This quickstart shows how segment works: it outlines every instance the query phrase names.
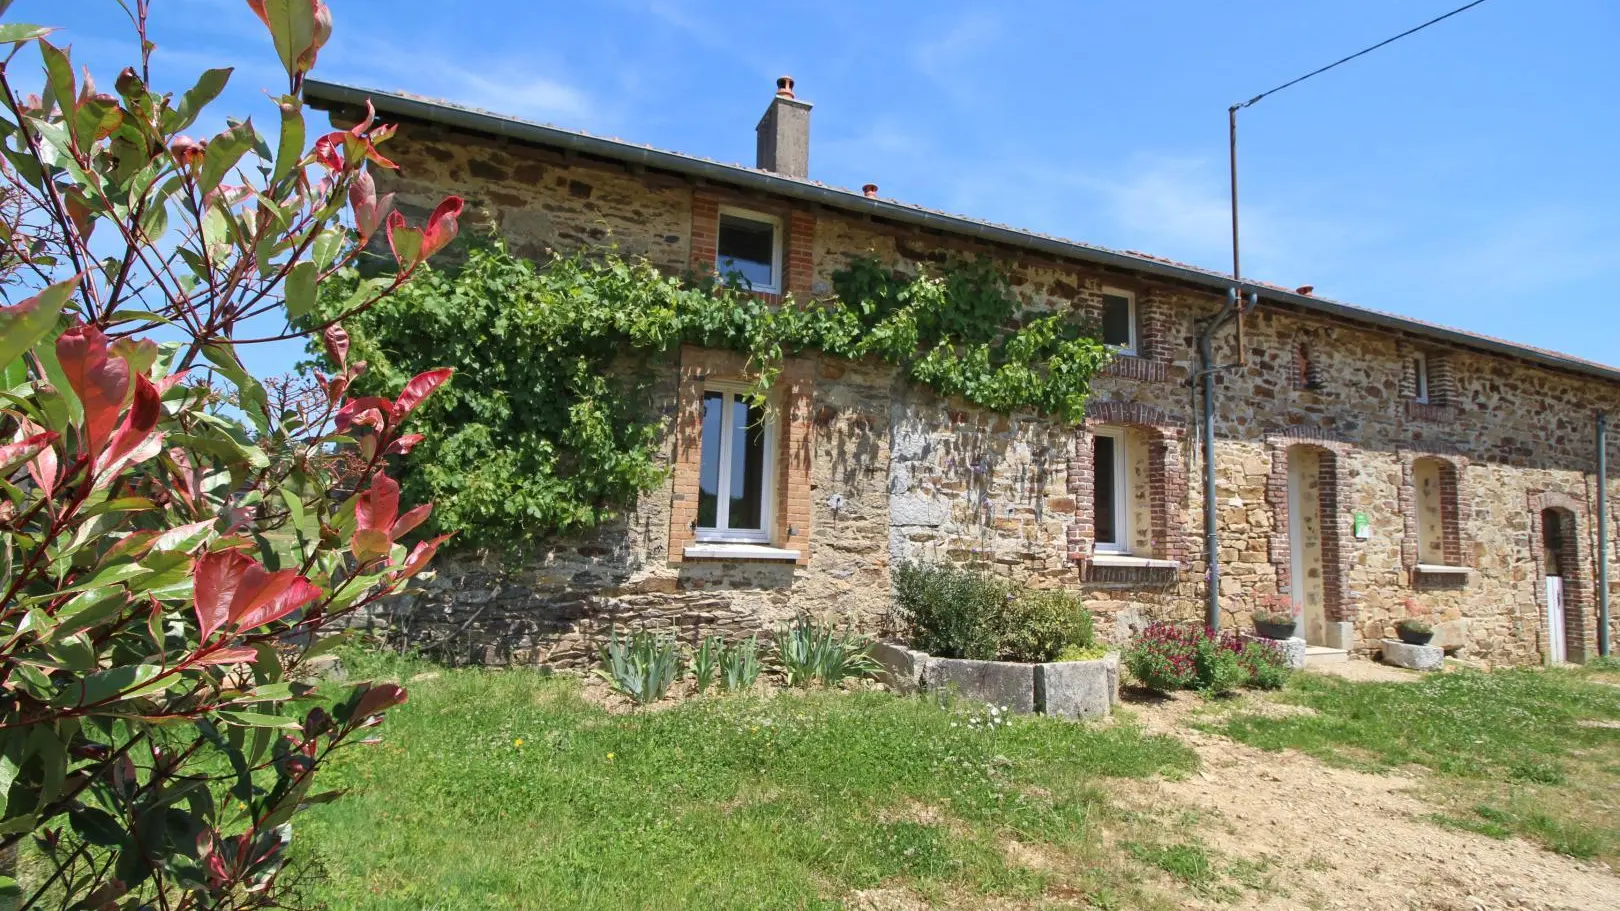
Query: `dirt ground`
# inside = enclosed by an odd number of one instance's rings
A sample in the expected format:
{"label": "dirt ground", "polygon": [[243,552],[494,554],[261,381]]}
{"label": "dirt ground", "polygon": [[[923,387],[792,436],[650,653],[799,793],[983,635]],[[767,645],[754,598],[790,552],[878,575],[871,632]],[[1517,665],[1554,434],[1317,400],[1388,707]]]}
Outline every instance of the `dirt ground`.
{"label": "dirt ground", "polygon": [[[1147,782],[1127,787],[1123,796],[1129,806],[1162,817],[1175,813],[1213,852],[1264,871],[1264,886],[1208,898],[1190,895],[1183,907],[1251,909],[1353,909],[1357,911],[1482,911],[1486,909],[1620,909],[1620,879],[1603,864],[1577,861],[1519,839],[1499,840],[1438,825],[1427,818],[1438,809],[1414,794],[1422,781],[1412,773],[1372,774],[1333,768],[1297,752],[1267,753],[1194,728],[1187,722],[1208,704],[1192,694],[1130,707],[1149,729],[1171,734],[1196,749],[1202,760],[1201,771],[1185,780]],[[1402,679],[1408,673],[1359,660],[1325,670],[1358,679]]]}

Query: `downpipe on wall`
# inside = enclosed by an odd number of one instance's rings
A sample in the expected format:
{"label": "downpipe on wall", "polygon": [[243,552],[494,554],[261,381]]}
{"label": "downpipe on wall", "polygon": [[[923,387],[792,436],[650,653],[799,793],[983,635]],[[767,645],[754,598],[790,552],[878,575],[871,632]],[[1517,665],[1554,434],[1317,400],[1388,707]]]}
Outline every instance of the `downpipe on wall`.
{"label": "downpipe on wall", "polygon": [[[1226,303],[1198,335],[1197,344],[1200,361],[1200,370],[1197,379],[1201,379],[1203,387],[1202,422],[1202,443],[1204,467],[1204,505],[1207,582],[1206,628],[1213,634],[1219,631],[1221,618],[1219,541],[1215,457],[1215,376],[1223,367],[1217,365],[1213,351],[1213,338],[1221,327],[1238,315],[1241,301],[1239,288],[1229,289]],[[1258,303],[1258,295],[1252,292],[1249,296],[1249,310]]]}
{"label": "downpipe on wall", "polygon": [[1597,495],[1596,500],[1598,583],[1598,650],[1600,656],[1607,657],[1610,653],[1609,572],[1608,559],[1608,521],[1607,498],[1608,473],[1607,464],[1607,437],[1608,433],[1606,412],[1599,411],[1596,416]]}

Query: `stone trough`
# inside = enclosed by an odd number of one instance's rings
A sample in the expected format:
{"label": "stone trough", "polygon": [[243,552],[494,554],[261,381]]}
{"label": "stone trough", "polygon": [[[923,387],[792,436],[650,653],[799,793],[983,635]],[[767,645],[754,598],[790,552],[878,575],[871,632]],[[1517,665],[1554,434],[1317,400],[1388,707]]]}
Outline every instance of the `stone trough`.
{"label": "stone trough", "polygon": [[940,658],[893,643],[880,643],[872,648],[872,656],[884,667],[883,680],[896,692],[955,690],[961,697],[1002,706],[1021,714],[1039,713],[1071,719],[1107,717],[1119,700],[1119,657],[1116,652],[1094,660],[1030,664],[1026,663]]}
{"label": "stone trough", "polygon": [[1444,649],[1434,645],[1413,645],[1394,639],[1383,639],[1381,656],[1384,663],[1399,667],[1420,671],[1438,671],[1444,667]]}

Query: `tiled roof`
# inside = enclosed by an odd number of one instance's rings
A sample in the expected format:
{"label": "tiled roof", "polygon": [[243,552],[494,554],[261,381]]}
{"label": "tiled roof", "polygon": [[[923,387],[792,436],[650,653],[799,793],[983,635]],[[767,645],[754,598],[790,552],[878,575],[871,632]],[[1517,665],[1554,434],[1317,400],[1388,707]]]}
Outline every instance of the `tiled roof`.
{"label": "tiled roof", "polygon": [[[694,155],[517,118],[443,100],[309,79],[303,89],[308,102],[320,109],[363,106],[369,98],[381,113],[435,122],[537,144],[559,146],[585,154],[731,183],[855,212],[926,225],[942,231],[1192,283],[1223,293],[1231,284],[1231,275],[1137,251],[1117,250],[887,198],[868,197],[858,191]],[[1613,381],[1620,382],[1620,368],[1557,352],[1317,296],[1246,278],[1243,286],[1258,291],[1262,298],[1333,316]]]}

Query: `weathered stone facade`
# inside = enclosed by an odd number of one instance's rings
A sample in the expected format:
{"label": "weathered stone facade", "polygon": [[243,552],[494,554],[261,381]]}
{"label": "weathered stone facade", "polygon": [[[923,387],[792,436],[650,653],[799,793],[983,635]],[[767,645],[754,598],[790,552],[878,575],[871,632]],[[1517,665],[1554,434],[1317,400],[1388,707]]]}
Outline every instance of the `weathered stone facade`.
{"label": "weathered stone facade", "polygon": [[[1199,402],[1192,392],[1196,333],[1223,303],[1218,295],[1188,283],[935,232],[659,171],[407,120],[387,149],[401,171],[378,176],[410,212],[452,192],[467,197],[470,222],[501,232],[521,254],[586,247],[643,256],[674,272],[713,264],[717,212],[728,206],[768,213],[783,224],[784,289],[798,296],[828,294],[832,275],[853,255],[874,256],[905,271],[954,253],[996,257],[1028,307],[1096,319],[1105,287],[1134,293],[1140,334],[1135,357],[1119,357],[1097,381],[1087,420],[1078,428],[1028,413],[992,414],[902,383],[888,366],[820,358],[791,363],[777,401],[784,415],[773,544],[789,555],[779,559],[716,559],[692,556],[694,389],[738,369],[723,353],[689,349],[659,374],[668,421],[669,486],[648,493],[622,520],[583,540],[559,541],[528,565],[510,572],[474,554],[446,557],[425,597],[392,606],[394,623],[427,639],[452,637],[454,655],[489,662],[580,663],[612,625],[653,625],[745,635],[807,610],[880,628],[889,609],[892,566],[907,558],[981,563],[1020,581],[1081,591],[1108,636],[1119,639],[1146,618],[1202,616],[1206,581]],[[1594,412],[1620,406],[1620,384],[1365,322],[1268,302],[1246,320],[1244,363],[1217,376],[1216,474],[1224,623],[1245,626],[1256,596],[1283,593],[1303,603],[1312,642],[1372,652],[1414,606],[1441,624],[1437,640],[1465,658],[1533,664],[1548,657],[1545,575],[1554,562],[1565,577],[1569,657],[1596,654]],[[1095,549],[1093,433],[1107,426],[1126,434],[1130,558],[1111,558]],[[1558,516],[1558,548],[1544,548],[1544,515]],[[1427,401],[1420,401],[1415,354],[1427,357]],[[1230,330],[1216,340],[1219,358],[1237,360]]]}

